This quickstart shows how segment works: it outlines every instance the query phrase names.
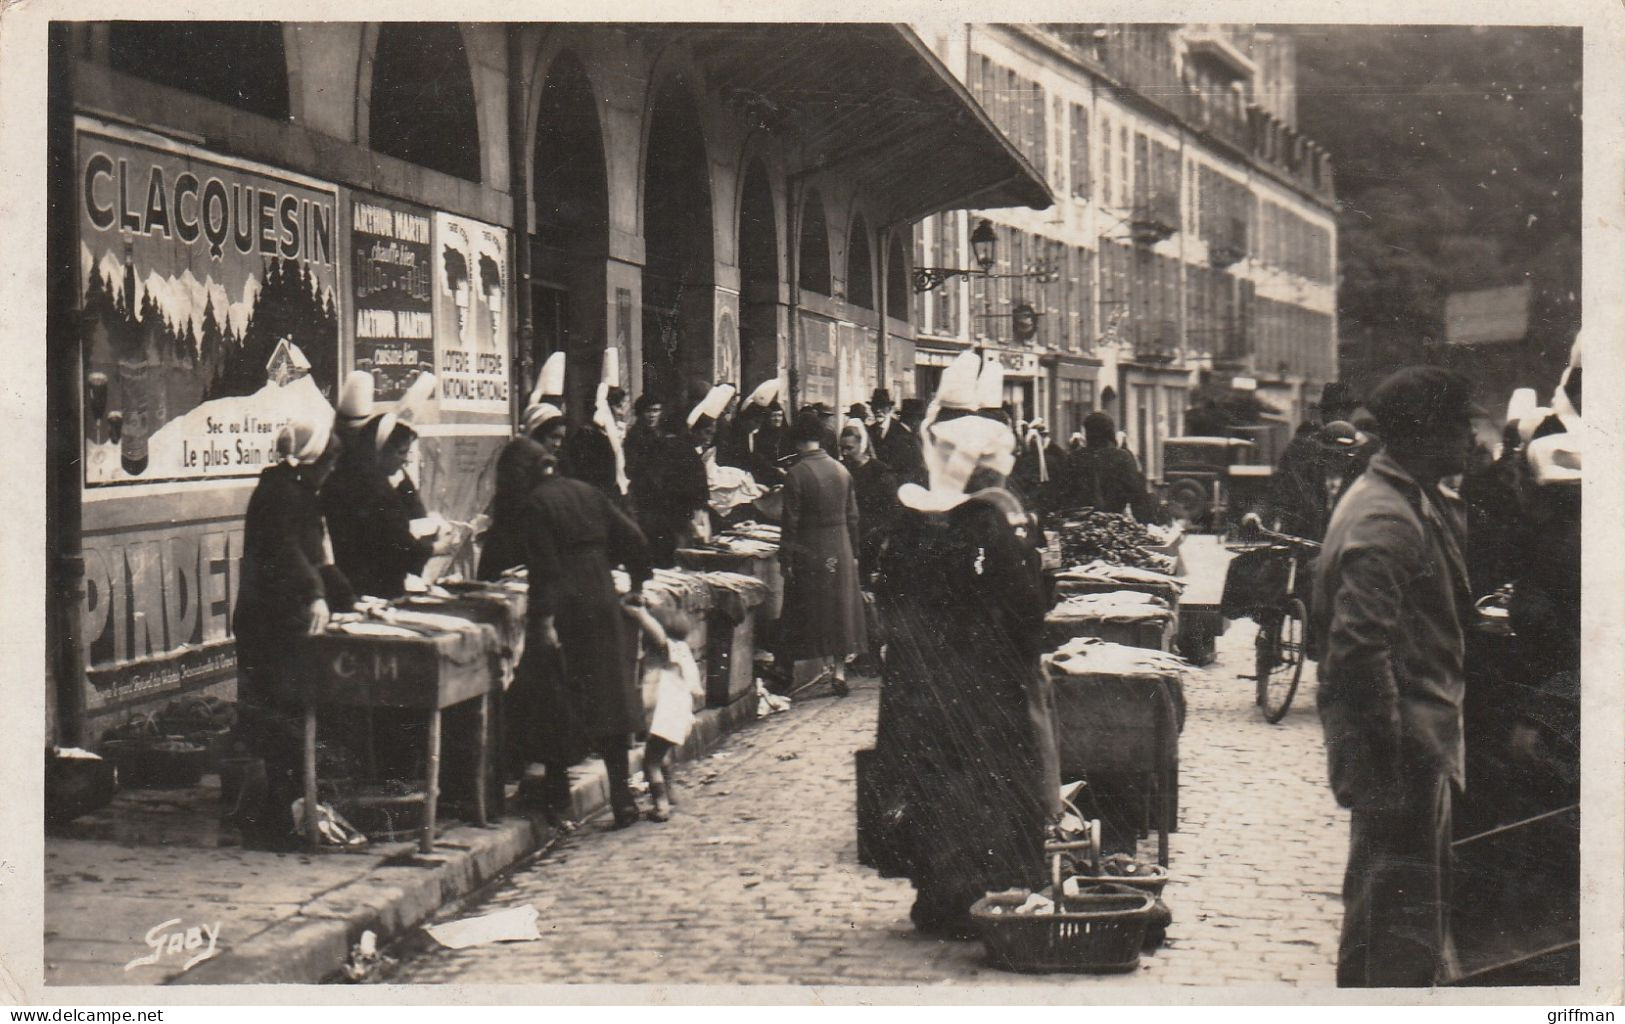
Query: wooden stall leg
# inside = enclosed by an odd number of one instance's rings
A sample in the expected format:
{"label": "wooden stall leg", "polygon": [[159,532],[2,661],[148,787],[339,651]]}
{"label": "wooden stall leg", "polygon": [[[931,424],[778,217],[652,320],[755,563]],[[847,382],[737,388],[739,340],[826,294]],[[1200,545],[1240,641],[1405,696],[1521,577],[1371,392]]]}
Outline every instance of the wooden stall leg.
{"label": "wooden stall leg", "polygon": [[1158,685],[1156,695],[1155,737],[1156,761],[1154,777],[1157,790],[1158,863],[1166,869],[1169,864],[1169,835],[1172,824],[1173,805],[1171,789],[1173,782],[1168,766],[1172,760],[1171,745],[1177,741],[1177,721],[1172,697],[1166,685]]}
{"label": "wooden stall leg", "polygon": [[419,847],[422,854],[431,854],[434,849],[434,843],[440,772],[442,715],[441,710],[437,708],[431,714],[429,721],[428,756],[424,815]]}
{"label": "wooden stall leg", "polygon": [[491,761],[489,749],[490,731],[490,693],[484,693],[479,700],[477,727],[478,732],[475,795],[475,824],[479,827],[486,827],[488,823],[487,802],[491,769]]}
{"label": "wooden stall leg", "polygon": [[305,708],[304,725],[303,773],[304,791],[304,827],[308,843],[313,851],[320,849],[320,836],[318,826],[318,799],[316,746],[317,742],[317,716],[315,703],[307,703]]}

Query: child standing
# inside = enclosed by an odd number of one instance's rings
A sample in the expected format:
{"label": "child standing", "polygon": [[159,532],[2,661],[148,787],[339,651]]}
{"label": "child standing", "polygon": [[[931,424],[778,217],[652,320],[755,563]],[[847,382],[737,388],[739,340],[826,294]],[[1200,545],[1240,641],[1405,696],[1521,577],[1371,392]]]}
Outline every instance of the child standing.
{"label": "child standing", "polygon": [[674,751],[686,740],[694,721],[694,701],[705,693],[695,659],[686,642],[690,627],[687,617],[681,610],[660,608],[653,612],[642,606],[627,606],[626,611],[642,628],[646,639],[642,662],[645,686],[656,687],[655,707],[649,727],[643,763],[653,805],[649,813],[650,820],[662,822],[670,819],[671,807],[668,774]]}

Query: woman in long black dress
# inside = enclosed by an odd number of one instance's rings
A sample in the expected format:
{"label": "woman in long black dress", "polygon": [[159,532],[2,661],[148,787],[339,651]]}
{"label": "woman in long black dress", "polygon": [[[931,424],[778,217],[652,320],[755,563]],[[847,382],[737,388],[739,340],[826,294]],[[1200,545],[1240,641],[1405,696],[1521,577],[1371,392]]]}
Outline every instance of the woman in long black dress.
{"label": "woman in long black dress", "polygon": [[247,508],[240,582],[233,621],[240,681],[240,738],[265,763],[266,790],[240,800],[236,816],[246,847],[288,850],[295,842],[290,806],[302,793],[302,701],[299,696],[298,645],[303,637],[324,629],[330,612],[346,610],[351,600],[344,576],[326,562],[323,524],[318,492],[338,461],[342,446],[326,421],[294,420],[278,439],[279,461],[263,471]]}
{"label": "woman in long black dress", "polygon": [[628,737],[642,728],[642,695],[635,678],[635,657],[624,636],[626,626],[611,573],[614,566],[623,565],[631,578],[630,600],[636,602],[643,583],[651,574],[647,544],[638,528],[599,488],[550,471],[531,492],[521,516],[529,575],[527,651],[556,652],[560,662],[541,687],[543,710],[534,739],[539,758],[546,768],[546,800],[554,818],[567,817],[569,795],[567,769],[593,751],[603,758],[609,776],[611,805],[617,826],[630,825],[640,814],[629,786]]}
{"label": "woman in long black dress", "polygon": [[1031,522],[1002,484],[1011,464],[1013,439],[1007,426],[972,415],[927,428],[932,489],[906,484],[898,493],[904,507],[879,557],[877,600],[889,629],[876,740],[876,776],[892,781],[896,823],[880,841],[889,852],[879,864],[884,875],[909,877],[918,892],[911,916],[920,931],[954,937],[971,936],[970,905],[988,891],[1040,886],[1045,876],[1043,841],[1046,826],[1060,807],[1051,696],[1040,666],[1040,636],[1047,607],[1036,553],[1020,534]]}
{"label": "woman in long black dress", "polygon": [[420,572],[436,547],[437,537],[414,537],[411,529],[414,507],[388,479],[405,463],[417,433],[388,413],[370,419],[357,435],[356,441],[321,490],[321,499],[336,562],[358,594],[394,600],[404,594],[406,576]]}

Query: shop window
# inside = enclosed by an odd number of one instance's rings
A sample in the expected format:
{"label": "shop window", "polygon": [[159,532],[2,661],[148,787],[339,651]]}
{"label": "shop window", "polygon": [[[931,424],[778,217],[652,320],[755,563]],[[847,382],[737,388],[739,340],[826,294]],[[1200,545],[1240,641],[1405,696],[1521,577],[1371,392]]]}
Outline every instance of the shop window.
{"label": "shop window", "polygon": [[470,66],[458,27],[451,23],[381,24],[373,59],[368,142],[373,150],[467,180],[481,181],[480,143]]}
{"label": "shop window", "polygon": [[281,25],[269,22],[166,22],[112,21],[109,36],[109,61],[115,70],[277,120],[286,120],[289,115],[288,80]]}
{"label": "shop window", "polygon": [[826,295],[831,293],[831,263],[827,225],[821,195],[814,189],[808,192],[804,202],[799,238],[798,281],[800,289]]}
{"label": "shop window", "polygon": [[888,248],[886,276],[887,312],[890,317],[907,322],[910,318],[910,288],[908,270],[904,251],[899,235],[893,231]]}
{"label": "shop window", "polygon": [[875,309],[874,277],[867,225],[861,214],[853,219],[847,247],[846,285],[847,299],[851,304],[867,309]]}

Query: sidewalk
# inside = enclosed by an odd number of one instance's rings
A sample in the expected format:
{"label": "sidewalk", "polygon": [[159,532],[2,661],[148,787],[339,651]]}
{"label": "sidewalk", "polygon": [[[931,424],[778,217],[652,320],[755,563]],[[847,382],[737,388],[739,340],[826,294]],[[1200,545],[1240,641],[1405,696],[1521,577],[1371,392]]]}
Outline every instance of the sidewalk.
{"label": "sidewalk", "polygon": [[[218,780],[210,775],[201,787],[182,791],[130,790],[101,812],[81,819],[46,840],[45,981],[49,986],[103,985],[317,983],[336,975],[365,930],[376,932],[380,946],[422,923],[447,903],[466,897],[553,840],[554,832],[539,816],[510,808],[507,819],[485,828],[459,826],[441,831],[434,856],[419,856],[414,841],[377,844],[360,853],[276,854],[220,846]],[[687,761],[716,746],[727,734],[755,721],[756,700],[751,696],[727,708],[702,711],[682,756]],[[607,806],[607,781],[601,762],[593,760],[571,771],[575,817],[583,820]],[[633,751],[632,771],[641,771],[641,750]]]}

